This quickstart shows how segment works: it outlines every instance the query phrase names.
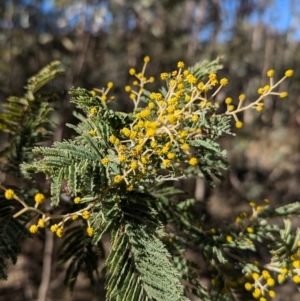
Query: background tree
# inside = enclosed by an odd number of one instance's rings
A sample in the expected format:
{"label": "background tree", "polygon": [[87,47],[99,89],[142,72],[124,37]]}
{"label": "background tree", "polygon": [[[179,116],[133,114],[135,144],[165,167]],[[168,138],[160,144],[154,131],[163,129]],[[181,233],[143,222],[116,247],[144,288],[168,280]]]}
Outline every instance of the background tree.
{"label": "background tree", "polygon": [[[246,93],[248,98],[254,97],[261,78],[270,67],[281,73],[291,67],[299,65],[300,56],[299,45],[299,6],[297,1],[287,1],[283,9],[281,1],[256,0],[212,1],[208,0],[188,1],[157,1],[153,0],[137,1],[58,1],[42,1],[4,0],[0,5],[0,46],[1,50],[0,65],[0,103],[10,94],[22,95],[25,80],[55,58],[60,60],[65,67],[66,72],[63,78],[53,81],[48,89],[58,91],[62,94],[73,85],[89,88],[105,86],[108,81],[113,81],[118,98],[117,107],[128,112],[132,105],[125,101],[124,85],[129,80],[128,67],[139,67],[145,54],[149,55],[154,59],[149,68],[149,74],[158,74],[164,70],[170,70],[178,60],[184,59],[190,65],[205,58],[212,59],[219,55],[224,55],[224,72],[230,77],[230,95],[221,93],[219,101],[223,101],[222,96],[236,97],[241,93]],[[224,147],[231,150],[229,159],[231,167],[230,172],[225,174],[226,180],[217,184],[217,189],[211,192],[201,180],[179,183],[180,187],[203,202],[200,210],[204,210],[210,218],[221,222],[246,206],[246,201],[268,198],[275,204],[293,201],[298,197],[299,178],[299,141],[296,134],[300,122],[299,107],[300,103],[298,83],[300,76],[296,68],[293,82],[289,88],[290,94],[288,99],[277,103],[271,98],[266,101],[263,113],[259,115],[254,112],[245,113],[243,135],[236,139],[227,138],[221,141]],[[29,255],[34,254],[42,261],[43,239],[36,238],[38,249],[30,249],[30,242],[24,245],[24,257],[18,261],[26,267],[35,264],[35,272],[16,290],[15,301],[23,294],[28,301],[38,288],[41,267],[32,262]],[[55,111],[51,118],[59,124],[54,135],[54,141],[68,138],[74,133],[62,126],[67,122],[76,122],[72,114],[73,107],[69,101],[69,96],[65,93],[65,101],[53,104]],[[11,299],[11,287],[16,287],[14,281],[0,284],[0,300],[5,300],[8,291]],[[284,10],[290,14],[290,25],[280,29],[273,26],[284,18]],[[49,283],[54,295],[61,290],[59,273],[57,269],[58,276]],[[14,181],[2,171],[0,181],[7,185]],[[1,145],[6,145],[8,136],[1,134]],[[221,213],[218,209],[220,204],[228,204]],[[57,263],[53,257],[53,266]]]}

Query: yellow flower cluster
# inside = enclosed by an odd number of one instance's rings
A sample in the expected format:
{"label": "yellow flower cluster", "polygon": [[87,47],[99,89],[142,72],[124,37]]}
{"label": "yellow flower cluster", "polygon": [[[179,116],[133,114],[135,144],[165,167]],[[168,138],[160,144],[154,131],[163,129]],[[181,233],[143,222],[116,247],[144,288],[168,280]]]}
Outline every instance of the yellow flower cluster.
{"label": "yellow flower cluster", "polygon": [[[93,204],[88,205],[86,208],[81,209],[76,212],[70,214],[70,213],[63,215],[52,215],[48,213],[44,213],[37,207],[45,201],[45,195],[39,192],[34,195],[35,206],[33,207],[26,204],[22,199],[18,197],[12,189],[7,189],[0,184],[0,188],[4,191],[4,195],[6,199],[10,200],[14,199],[23,205],[23,209],[22,209],[13,216],[16,217],[28,211],[35,211],[42,217],[38,219],[37,224],[31,224],[28,229],[30,233],[34,234],[38,232],[39,228],[44,228],[49,220],[54,219],[62,219],[58,224],[54,224],[50,226],[50,230],[55,233],[58,237],[62,237],[64,234],[64,224],[69,220],[77,220],[80,215],[84,221],[85,219],[88,226],[85,233],[89,236],[93,236],[94,231],[92,227],[90,227],[90,220],[89,222],[90,214],[90,208],[93,207]],[[78,196],[74,198],[74,204],[78,204],[83,200]]]}
{"label": "yellow flower cluster", "polygon": [[[185,164],[196,169],[201,162],[197,156],[192,156],[190,143],[196,139],[200,139],[205,136],[200,126],[200,116],[203,111],[210,109],[213,113],[217,105],[212,102],[213,98],[220,89],[228,84],[228,80],[224,77],[219,81],[215,73],[209,74],[207,81],[198,81],[197,77],[188,70],[184,68],[185,64],[181,60],[177,65],[178,69],[169,74],[165,72],[160,75],[161,79],[167,82],[168,89],[167,93],[153,92],[147,97],[148,105],[140,110],[138,106],[143,95],[145,101],[144,85],[152,81],[145,76],[145,68],[149,58],[144,59],[145,64],[140,74],[133,68],[129,69],[129,74],[135,77],[133,85],[124,87],[134,104],[134,121],[109,137],[109,141],[114,148],[116,156],[115,160],[105,157],[101,159],[101,163],[106,166],[111,160],[120,166],[121,174],[112,174],[112,182],[119,184],[125,182],[127,190],[132,190],[135,184],[142,179],[145,174],[149,175],[149,171],[162,168],[168,171],[164,179],[183,176],[182,169]],[[217,89],[208,100],[207,92],[212,89]],[[134,86],[139,86],[137,91]],[[153,177],[158,176],[153,173]],[[214,87],[219,84],[218,88]]]}
{"label": "yellow flower cluster", "polygon": [[[232,97],[226,97],[224,102],[227,106],[227,111],[224,113],[227,115],[232,115],[235,120],[235,127],[239,129],[243,127],[243,123],[238,119],[237,113],[244,111],[248,109],[254,109],[260,113],[264,108],[264,104],[263,100],[266,96],[271,95],[278,96],[281,98],[286,98],[289,94],[285,91],[279,92],[275,92],[275,89],[287,78],[292,76],[294,72],[291,69],[286,71],[285,74],[278,82],[274,83],[274,79],[275,71],[272,69],[267,71],[267,75],[270,79],[269,78],[269,83],[262,87],[259,87],[257,91],[260,96],[256,100],[252,102],[245,106],[243,103],[247,95],[243,94],[239,95],[238,100],[239,101],[237,106],[232,105]],[[222,79],[220,82],[221,86],[227,84],[226,80]]]}
{"label": "yellow flower cluster", "polygon": [[[114,96],[110,96],[108,99],[108,94],[111,89],[112,89],[114,85],[113,82],[108,82],[106,88],[98,89],[94,88],[94,89],[90,91],[91,96],[94,97],[99,97],[102,101],[107,103],[113,100],[114,100],[115,97]],[[90,116],[94,115],[97,113],[97,109],[93,107],[93,108],[90,109]]]}
{"label": "yellow flower cluster", "polygon": [[285,282],[289,276],[295,284],[300,285],[300,241],[298,241],[298,245],[297,243],[298,248],[290,257],[290,263],[284,267],[281,268],[281,273],[278,274],[278,282],[281,283]]}
{"label": "yellow flower cluster", "polygon": [[[141,72],[137,72],[134,68],[129,69],[129,74],[135,77],[132,85],[125,86],[125,91],[127,91],[134,104],[133,116],[135,117],[134,121],[109,137],[109,141],[115,150],[116,159],[101,158],[101,163],[106,166],[112,161],[120,167],[120,174],[111,174],[112,183],[119,184],[125,182],[127,189],[132,190],[135,184],[142,179],[144,175],[150,176],[148,171],[163,168],[168,172],[164,179],[183,177],[182,169],[184,163],[196,168],[202,161],[196,156],[192,156],[190,144],[196,139],[206,138],[200,125],[202,121],[200,117],[204,110],[211,110],[212,117],[216,116],[215,112],[219,105],[213,101],[220,89],[228,84],[228,79],[223,77],[219,80],[216,73],[209,74],[206,81],[199,81],[195,75],[188,69],[184,69],[185,65],[181,60],[177,65],[178,69],[170,73],[164,72],[159,76],[166,82],[168,89],[166,93],[156,92],[145,94],[144,86],[154,80],[145,76],[146,65],[151,60],[147,55],[144,59],[144,65]],[[274,92],[275,88],[287,77],[292,76],[292,70],[288,70],[283,78],[275,84],[273,82],[274,70],[269,70],[267,74],[271,83],[259,89],[260,97],[248,105],[244,105],[246,94],[240,94],[238,98],[239,103],[235,108],[231,96],[224,99],[228,110],[223,114],[232,116],[235,120],[235,128],[243,128],[243,122],[237,117],[237,113],[253,107],[258,111],[262,111],[264,107],[263,98],[268,95],[278,95],[283,98],[287,96],[286,92]],[[147,102],[147,107],[139,108],[140,99]],[[95,130],[90,130],[89,135],[93,137],[97,135]],[[92,108],[89,114],[94,114],[98,111]],[[207,94],[211,91],[210,96]]]}
{"label": "yellow flower cluster", "polygon": [[239,225],[241,229],[245,230],[247,233],[251,234],[255,232],[255,230],[253,226],[251,226],[251,222],[255,220],[256,220],[260,213],[269,208],[269,200],[265,199],[263,205],[257,205],[257,203],[253,201],[249,202],[249,205],[252,209],[252,214],[249,214],[245,212],[241,212],[235,219],[235,222]]}
{"label": "yellow flower cluster", "polygon": [[38,232],[38,228],[44,228],[45,226],[45,225],[46,222],[44,218],[40,218],[37,223],[38,224],[32,224],[29,228],[29,232],[33,234],[37,233]]}
{"label": "yellow flower cluster", "polygon": [[276,295],[275,291],[271,289],[271,288],[275,286],[276,281],[275,280],[267,270],[263,270],[260,274],[256,273],[257,272],[249,273],[247,276],[248,281],[244,284],[245,289],[252,292],[252,296],[260,301],[266,301],[268,297],[273,299]]}
{"label": "yellow flower cluster", "polygon": [[58,225],[59,224],[54,224],[50,227],[50,231],[54,233],[59,237],[61,237],[59,238],[63,237],[64,233],[64,229],[63,227]]}
{"label": "yellow flower cluster", "polygon": [[[135,78],[130,85],[124,87],[134,105],[132,122],[114,132],[109,136],[110,150],[100,161],[110,172],[111,187],[126,187],[126,191],[132,191],[137,183],[142,184],[144,180],[148,182],[152,180],[172,180],[184,177],[183,169],[187,168],[195,172],[201,165],[201,158],[199,152],[191,147],[198,144],[194,141],[206,139],[209,129],[203,125],[202,117],[204,112],[211,119],[219,116],[216,112],[219,106],[215,101],[215,97],[222,88],[228,85],[228,78],[219,79],[216,73],[212,73],[201,79],[189,69],[185,69],[185,64],[181,60],[177,64],[177,69],[170,73],[164,72],[159,76],[166,83],[167,89],[163,92],[146,92],[144,88],[147,83],[153,83],[154,77],[145,77],[145,70],[150,59],[148,55],[144,59],[144,65],[141,72],[137,72],[134,68],[129,69],[129,74]],[[64,236],[64,226],[66,221],[75,220],[81,217],[87,225],[86,232],[87,236],[93,236],[94,230],[90,225],[91,206],[69,214],[57,216],[45,215],[37,207],[45,201],[45,197],[41,192],[34,195],[35,207],[30,207],[17,197],[12,189],[5,189],[4,197],[9,200],[15,199],[21,203],[24,208],[20,210],[19,215],[28,210],[35,210],[41,217],[36,224],[30,225],[29,231],[36,234],[39,228],[44,228],[50,219],[61,219],[60,223],[51,225],[50,230],[60,237]],[[246,95],[241,93],[238,97],[238,104],[234,106],[232,97],[225,97],[226,112],[219,114],[232,116],[235,122],[235,128],[243,128],[243,123],[236,114],[251,108],[261,112],[264,108],[264,98],[269,95],[274,95],[284,98],[288,96],[287,91],[275,92],[276,88],[287,78],[293,76],[293,70],[287,70],[282,78],[274,84],[274,70],[270,70],[266,73],[269,78],[269,83],[258,89],[258,99],[246,105]],[[274,285],[274,280],[266,271],[262,271],[261,276],[253,272],[251,281],[245,283],[245,288],[252,292],[253,297],[265,301],[265,296],[274,297],[275,293],[268,289]],[[249,238],[249,244],[256,228],[250,221],[257,218],[261,212],[265,210],[265,206],[258,206],[251,201],[252,215],[240,214],[236,219],[236,223]],[[115,97],[108,97],[109,91],[114,87],[113,83],[109,82],[105,88],[90,91],[89,97],[99,99],[104,102],[108,102]],[[295,283],[300,284],[300,257],[296,252],[291,259],[290,275]],[[91,139],[96,139],[100,137],[100,132],[96,127],[86,130]],[[87,111],[88,116],[93,120],[101,110],[97,107],[90,107]],[[278,282],[284,281],[288,274],[283,272],[278,275]],[[226,239],[227,243],[234,243],[234,237],[227,234]],[[73,199],[75,204],[81,203],[82,199],[78,196]],[[163,175],[157,176],[158,169],[164,169]],[[142,100],[147,103],[145,107],[139,108]],[[217,232],[213,228],[208,231],[213,235]],[[259,285],[262,279],[266,282],[263,286]],[[111,168],[113,164],[119,168]]]}

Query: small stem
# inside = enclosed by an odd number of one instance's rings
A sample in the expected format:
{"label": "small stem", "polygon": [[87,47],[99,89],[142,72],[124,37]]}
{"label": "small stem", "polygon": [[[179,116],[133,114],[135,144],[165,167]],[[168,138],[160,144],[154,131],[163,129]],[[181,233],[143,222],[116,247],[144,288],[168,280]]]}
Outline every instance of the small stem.
{"label": "small stem", "polygon": [[29,208],[25,207],[13,215],[13,218],[16,218],[26,212],[28,209]]}
{"label": "small stem", "polygon": [[[263,99],[267,96],[270,95],[275,95],[272,93],[276,93],[277,92],[272,92],[276,87],[286,79],[286,76],[285,76],[280,80],[275,84],[275,85],[271,87],[269,91],[265,94],[260,95],[260,97],[255,101],[244,107],[240,108],[239,107],[235,110],[230,112],[226,112],[223,114],[228,115],[233,115],[240,112],[244,111],[252,107],[257,104]],[[277,95],[279,94],[274,94]]]}

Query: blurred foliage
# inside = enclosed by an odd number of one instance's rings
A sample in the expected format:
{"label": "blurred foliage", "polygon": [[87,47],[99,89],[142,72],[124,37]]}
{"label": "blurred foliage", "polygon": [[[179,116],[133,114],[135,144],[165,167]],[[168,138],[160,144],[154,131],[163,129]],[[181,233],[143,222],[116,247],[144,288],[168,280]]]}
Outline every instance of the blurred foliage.
{"label": "blurred foliage", "polygon": [[[115,94],[119,96],[118,110],[131,111],[131,104],[120,100],[125,99],[124,85],[130,78],[126,70],[131,66],[138,68],[144,54],[155,58],[148,70],[149,74],[158,74],[164,70],[170,70],[178,60],[184,59],[189,66],[204,59],[213,59],[220,54],[224,55],[222,72],[230,79],[230,83],[219,96],[219,102],[227,96],[235,98],[241,93],[245,93],[248,99],[253,98],[267,70],[273,67],[278,73],[278,78],[289,68],[300,65],[299,41],[293,39],[295,28],[299,27],[299,15],[296,1],[289,1],[285,8],[292,14],[294,25],[283,31],[278,31],[270,24],[266,24],[261,21],[267,9],[278,1],[272,0],[227,0],[223,1],[201,0],[179,1],[165,0],[161,1],[149,0],[136,1],[114,0],[109,1],[93,0],[80,1],[76,0],[3,0],[0,4],[0,105],[10,94],[23,95],[23,85],[30,76],[55,59],[60,60],[66,68],[65,79],[54,80],[48,87],[52,90],[66,90],[74,85],[89,88],[105,86],[109,80],[115,83]],[[283,85],[282,90],[289,90],[289,98],[275,102],[271,96],[265,103],[265,108],[262,114],[247,112],[241,117],[245,125],[243,132],[237,139],[228,138],[220,140],[223,147],[231,150],[229,157],[231,170],[213,192],[201,185],[194,192],[195,184],[183,182],[178,184],[191,195],[206,202],[205,211],[211,219],[222,220],[242,209],[248,200],[269,198],[273,204],[285,204],[298,198],[300,156],[299,149],[298,129],[300,121],[300,96],[299,89],[300,71],[295,68],[294,80],[289,83],[290,87]],[[53,139],[69,138],[72,132],[62,127],[67,122],[75,122],[72,112],[73,108],[66,95],[66,100],[52,105],[55,110],[51,118],[59,124]],[[9,136],[0,134],[0,145],[6,145]],[[0,180],[9,183],[9,177]],[[251,22],[254,14],[258,21]]]}

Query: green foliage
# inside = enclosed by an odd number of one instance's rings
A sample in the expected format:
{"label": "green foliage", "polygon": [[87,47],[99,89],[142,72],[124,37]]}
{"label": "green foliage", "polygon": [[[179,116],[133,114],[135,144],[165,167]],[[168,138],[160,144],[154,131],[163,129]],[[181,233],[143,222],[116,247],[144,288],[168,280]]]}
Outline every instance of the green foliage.
{"label": "green foliage", "polygon": [[[48,118],[51,109],[46,101],[50,96],[35,93],[49,81],[63,71],[59,62],[53,62],[44,68],[37,74],[29,79],[26,88],[25,94],[21,97],[12,96],[8,98],[7,102],[3,106],[4,112],[0,114],[0,130],[9,134],[9,144],[0,151],[1,172],[8,176],[14,176],[19,186],[15,190],[25,201],[30,202],[30,195],[34,189],[33,183],[23,179],[19,168],[21,163],[30,162],[33,158],[32,150],[38,143],[49,140],[51,133],[49,130],[50,122]],[[28,232],[24,225],[28,220],[28,216],[21,216],[19,220],[13,217],[20,209],[19,204],[6,199],[1,194],[0,199],[0,252],[1,256],[0,261],[0,278],[7,278],[6,272],[7,262],[10,258],[15,265],[18,253],[21,251],[22,241],[24,237],[28,236]],[[56,97],[54,93],[53,99]]]}
{"label": "green foliage", "polygon": [[163,233],[154,211],[149,208],[149,203],[146,202],[147,196],[141,194],[131,193],[129,199],[121,199],[120,204],[123,218],[118,221],[114,226],[111,239],[112,247],[110,254],[106,262],[106,267],[108,275],[106,284],[107,292],[107,298],[110,300],[186,300],[183,296],[183,291],[178,278],[178,272],[175,270],[170,261],[170,255],[159,238]]}
{"label": "green foliage", "polygon": [[[54,61],[28,80],[25,94],[21,97],[12,96],[7,99],[7,103],[3,104],[4,112],[0,114],[0,130],[1,130],[10,134],[10,138],[9,145],[5,148],[1,150],[0,155],[1,160],[4,164],[3,170],[6,170],[5,165],[9,165],[7,168],[11,174],[12,171],[19,172],[19,166],[21,163],[31,161],[33,157],[32,154],[32,149],[36,144],[49,139],[51,134],[49,127],[50,122],[47,118],[52,109],[51,109],[46,101],[50,97],[47,95],[36,95],[35,93],[48,82],[63,71],[59,62]],[[59,96],[54,94],[52,96],[53,100]]]}
{"label": "green foliage", "polygon": [[93,245],[90,238],[87,238],[84,230],[81,225],[66,229],[65,239],[59,251],[59,259],[62,265],[63,264],[70,262],[66,270],[66,274],[64,283],[73,291],[79,272],[86,271],[91,282],[92,287],[96,285],[95,272],[98,276],[97,265],[101,255],[102,258],[104,254],[103,246],[100,244],[98,244],[96,249]]}
{"label": "green foliage", "polygon": [[8,260],[11,260],[14,265],[17,261],[17,257],[21,250],[21,244],[24,237],[28,236],[27,229],[17,220],[13,216],[14,211],[12,207],[11,201],[6,200],[1,194],[0,199],[0,255],[0,279],[7,279],[7,274],[6,272]]}
{"label": "green foliage", "polygon": [[[90,91],[80,88],[70,90],[72,101],[82,113],[74,113],[80,122],[76,125],[67,124],[77,133],[74,138],[61,142],[55,142],[52,147],[35,147],[31,156],[23,157],[22,172],[28,177],[32,173],[43,172],[51,182],[50,190],[54,213],[39,208],[45,197],[40,192],[34,196],[35,206],[31,199],[34,193],[0,187],[5,191],[6,199],[20,206],[12,214],[8,209],[6,200],[0,208],[1,216],[18,218],[38,216],[40,220],[29,225],[29,232],[34,234],[45,226],[64,240],[59,253],[62,264],[68,264],[65,282],[73,290],[80,271],[84,269],[92,284],[97,283],[98,263],[104,253],[103,240],[110,234],[111,244],[102,274],[106,280],[107,300],[165,301],[186,300],[186,294],[191,293],[205,300],[251,300],[264,296],[274,297],[275,276],[290,277],[296,284],[300,283],[300,231],[293,231],[289,219],[293,215],[298,216],[299,204],[292,204],[279,208],[272,208],[267,201],[262,205],[250,202],[251,212],[243,212],[233,221],[229,221],[221,227],[215,227],[201,212],[202,204],[166,183],[200,176],[213,186],[215,178],[222,178],[222,171],[228,168],[225,151],[221,149],[218,139],[231,133],[231,120],[234,119],[237,129],[243,125],[236,114],[251,108],[262,110],[261,102],[268,95],[283,95],[275,90],[279,84],[292,74],[292,70],[275,84],[270,78],[270,85],[260,88],[260,96],[248,105],[244,104],[244,95],[240,96],[236,107],[227,101],[227,110],[223,113],[215,97],[227,83],[227,78],[218,80],[215,73],[220,68],[218,60],[208,63],[196,64],[193,68],[184,69],[184,62],[178,62],[178,71],[161,74],[161,79],[166,81],[166,87],[157,92],[147,91],[144,86],[154,80],[145,76],[145,69],[150,57],[145,57],[141,74],[132,69],[129,73],[136,77],[137,84],[126,88],[134,105],[134,111],[128,114],[111,110],[108,103],[113,99],[109,94],[113,84],[109,82],[106,88]],[[30,116],[26,117],[31,133],[47,121],[48,110],[34,125]],[[269,254],[269,263],[253,262],[258,252],[258,244]],[[58,69],[49,68],[41,72],[40,82],[53,77]],[[37,76],[30,80],[27,89],[34,92],[40,85]],[[25,140],[22,132],[18,143],[23,146],[25,141],[31,149],[37,140]],[[285,218],[284,230],[272,220],[276,217]],[[206,286],[200,281],[204,272],[211,280],[211,285]],[[63,191],[73,203],[65,207],[62,202]],[[5,237],[3,245],[7,243],[5,259],[9,258],[8,250],[13,247]],[[196,252],[201,259],[187,257],[188,251]],[[63,207],[63,212],[57,215],[55,211],[58,206]],[[142,101],[146,106],[140,107]]]}

